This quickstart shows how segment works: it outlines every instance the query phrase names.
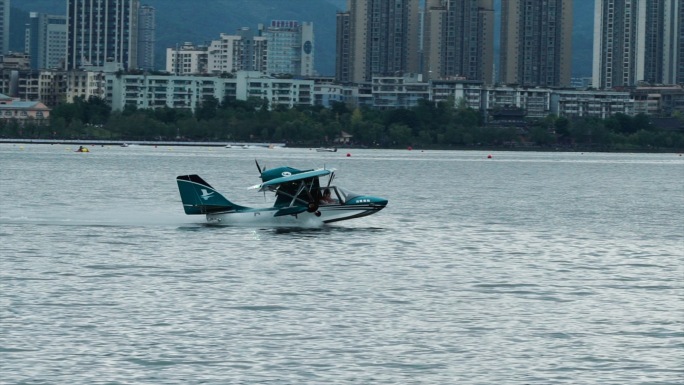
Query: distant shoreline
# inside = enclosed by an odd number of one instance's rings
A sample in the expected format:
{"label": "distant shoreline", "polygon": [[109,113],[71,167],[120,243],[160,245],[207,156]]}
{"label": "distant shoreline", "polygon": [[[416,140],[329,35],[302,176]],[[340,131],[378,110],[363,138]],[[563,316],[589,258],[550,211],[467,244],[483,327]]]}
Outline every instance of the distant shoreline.
{"label": "distant shoreline", "polygon": [[520,151],[533,152],[585,152],[608,153],[670,153],[682,155],[684,149],[670,149],[618,148],[598,148],[587,146],[542,146],[528,145],[474,146],[454,146],[446,147],[442,146],[414,147],[372,147],[351,145],[347,146],[332,146],[328,145],[314,146],[298,144],[290,144],[279,142],[235,142],[227,141],[223,142],[207,141],[140,141],[106,140],[62,139],[34,139],[0,138],[0,144],[44,144],[54,145],[58,144],[92,146],[122,146],[129,145],[152,146],[214,147],[260,147],[267,148],[271,147],[311,149],[321,147],[336,147],[340,150],[350,149],[387,149],[421,151],[427,150],[436,151],[511,151],[516,152]]}
{"label": "distant shoreline", "polygon": [[131,145],[160,146],[192,146],[215,147],[225,147],[229,145],[238,147],[241,146],[248,146],[267,147],[271,146],[280,147],[285,147],[286,143],[256,142],[208,142],[186,141],[140,141],[108,140],[66,139],[24,139],[0,138],[0,143],[19,144],[50,144],[89,145],[93,146],[104,145],[114,146]]}

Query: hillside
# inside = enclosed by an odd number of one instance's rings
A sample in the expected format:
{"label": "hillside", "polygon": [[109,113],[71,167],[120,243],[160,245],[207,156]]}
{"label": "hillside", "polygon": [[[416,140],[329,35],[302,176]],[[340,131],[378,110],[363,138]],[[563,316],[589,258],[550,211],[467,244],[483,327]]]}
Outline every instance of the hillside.
{"label": "hillside", "polygon": [[[273,19],[281,19],[305,21],[313,21],[316,38],[316,68],[319,73],[325,75],[334,75],[335,57],[335,43],[336,11],[345,9],[347,0],[202,0],[144,0],[143,3],[154,6],[157,11],[157,40],[156,61],[158,69],[165,68],[165,49],[184,42],[203,43],[217,38],[220,33],[232,33],[242,27],[256,28],[259,23],[267,24]],[[590,76],[592,57],[594,0],[574,0],[573,71],[574,76]],[[15,51],[23,51],[23,27],[28,20],[28,11],[34,11],[57,14],[66,14],[66,2],[62,0],[24,0],[12,2],[13,10],[11,17],[11,49]],[[495,0],[495,8],[499,13],[501,0]]]}

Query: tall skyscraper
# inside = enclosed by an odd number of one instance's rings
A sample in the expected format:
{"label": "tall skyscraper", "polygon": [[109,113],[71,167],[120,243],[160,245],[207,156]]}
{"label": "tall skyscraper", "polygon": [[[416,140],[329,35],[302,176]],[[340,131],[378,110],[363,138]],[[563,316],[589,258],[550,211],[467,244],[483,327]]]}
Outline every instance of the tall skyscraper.
{"label": "tall skyscraper", "polygon": [[351,34],[352,34],[350,12],[338,12],[336,18],[336,57],[335,78],[337,82],[346,83],[352,82],[351,73]]}
{"label": "tall skyscraper", "polygon": [[[348,73],[348,78],[354,83],[370,82],[373,75],[385,76],[406,73],[417,73],[419,69],[419,35],[420,30],[419,7],[419,0],[348,0],[348,17],[344,14],[338,15],[338,25],[346,23],[348,18],[348,29],[338,29],[337,42],[347,40],[349,44],[337,47],[337,56],[342,57],[335,72],[341,74]],[[348,55],[340,50],[349,49]]]}
{"label": "tall skyscraper", "polygon": [[10,0],[0,0],[0,54],[7,54],[9,51],[9,37],[10,15]]}
{"label": "tall skyscraper", "polygon": [[528,86],[570,86],[571,70],[573,7],[573,0],[504,0],[502,4],[501,39],[501,54],[500,67],[501,81],[507,84],[518,84]]}
{"label": "tall skyscraper", "polygon": [[313,23],[309,22],[302,22],[287,20],[273,20],[263,33],[267,41],[267,72],[275,74],[289,74],[301,76],[314,76],[314,40]]}
{"label": "tall skyscraper", "polygon": [[635,84],[637,75],[637,53],[636,49],[638,37],[638,0],[596,0],[595,5],[593,76],[593,86],[601,89],[627,85]]}
{"label": "tall skyscraper", "polygon": [[133,69],[137,67],[138,17],[139,0],[67,0],[68,40],[66,62],[65,68],[69,70],[90,67],[100,68],[104,70],[123,69]]}
{"label": "tall skyscraper", "polygon": [[51,15],[34,12],[30,12],[30,21],[26,29],[26,43],[25,52],[31,56],[31,69],[50,69],[63,68],[67,44],[67,24],[66,17],[62,15]]}
{"label": "tall skyscraper", "polygon": [[678,84],[684,85],[684,5],[680,2],[678,2],[675,14],[675,22],[674,31],[677,41],[673,44],[676,47],[674,57],[674,67],[675,75],[674,73],[675,82]]}
{"label": "tall skyscraper", "polygon": [[681,69],[684,68],[681,39],[684,38],[682,0],[596,0],[595,11],[593,80],[594,87],[605,89],[623,86],[632,86],[642,82],[653,84],[667,84],[682,83]]}
{"label": "tall skyscraper", "polygon": [[147,5],[141,5],[138,11],[138,40],[137,67],[146,70],[153,70],[155,67],[155,53],[156,31],[156,12],[154,7]]}
{"label": "tall skyscraper", "polygon": [[443,79],[451,77],[464,77],[471,80],[481,80],[488,84],[493,83],[494,20],[493,0],[426,0],[424,31],[424,47],[423,72],[428,79]]}

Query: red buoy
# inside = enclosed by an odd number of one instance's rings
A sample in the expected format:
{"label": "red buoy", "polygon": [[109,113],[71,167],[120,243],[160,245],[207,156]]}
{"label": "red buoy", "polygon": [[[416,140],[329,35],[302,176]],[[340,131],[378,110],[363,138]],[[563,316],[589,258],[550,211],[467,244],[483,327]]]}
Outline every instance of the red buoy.
{"label": "red buoy", "polygon": [[490,156],[489,154],[487,158],[489,159],[493,158],[492,157],[491,153]]}
{"label": "red buoy", "polygon": [[347,157],[351,157],[351,154],[349,153],[346,154]]}

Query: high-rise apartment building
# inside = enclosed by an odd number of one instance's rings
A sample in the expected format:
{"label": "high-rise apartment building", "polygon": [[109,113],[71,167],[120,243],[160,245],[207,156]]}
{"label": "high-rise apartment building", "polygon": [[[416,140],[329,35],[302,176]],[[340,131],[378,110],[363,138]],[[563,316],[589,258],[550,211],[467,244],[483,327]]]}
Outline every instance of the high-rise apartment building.
{"label": "high-rise apartment building", "polygon": [[676,84],[684,85],[684,5],[680,2],[677,6],[674,19],[675,20],[674,35],[677,41],[673,44],[675,48],[674,61],[674,76]]}
{"label": "high-rise apartment building", "polygon": [[638,0],[596,0],[595,5],[593,76],[593,86],[597,88],[608,89],[618,86],[635,84],[637,79],[637,44],[639,29],[639,22]]}
{"label": "high-rise apartment building", "polygon": [[219,40],[212,41],[208,50],[208,72],[213,74],[230,73],[238,71],[243,71],[247,69],[246,53],[248,50],[249,41],[240,34],[233,35],[221,33]]}
{"label": "high-rise apartment building", "polygon": [[207,51],[207,72],[215,74],[227,73],[231,73],[239,71],[257,71],[266,72],[268,59],[267,46],[267,39],[261,35],[263,31],[263,25],[260,24],[258,29],[255,31],[247,27],[240,28],[235,34],[220,34],[220,39],[212,41]]}
{"label": "high-rise apartment building", "polygon": [[69,70],[84,68],[98,68],[103,70],[132,69],[137,68],[138,18],[139,0],[67,0],[68,39],[65,69]]}
{"label": "high-rise apartment building", "polygon": [[[257,71],[280,75],[284,74],[296,76],[311,76],[315,75],[314,66],[314,41],[313,24],[305,22],[275,20],[267,27],[260,23],[256,31],[246,27],[241,28],[234,34],[221,34],[219,40],[212,41],[207,52],[208,61],[207,69],[209,73],[217,74],[241,71]],[[169,58],[167,54],[167,68]]]}
{"label": "high-rise apartment building", "polygon": [[0,0],[0,54],[5,54],[9,52],[9,37],[10,15],[10,0]]}
{"label": "high-rise apartment building", "polygon": [[267,44],[267,72],[274,74],[289,74],[301,76],[312,76],[315,74],[314,69],[314,39],[313,24],[310,22],[302,22],[286,20],[273,20],[269,26],[263,31],[262,35],[266,38]]}
{"label": "high-rise apartment building", "polygon": [[208,47],[204,46],[194,46],[191,42],[187,42],[181,46],[174,48],[167,48],[166,55],[166,71],[175,75],[189,75],[204,74],[208,73]]}
{"label": "high-rise apartment building", "polygon": [[155,67],[155,53],[156,31],[156,12],[154,7],[147,5],[141,5],[138,11],[138,40],[137,47],[138,51],[137,56],[137,67],[146,70],[153,70]]}
{"label": "high-rise apartment building", "polygon": [[632,86],[642,82],[653,84],[667,84],[682,83],[682,71],[684,67],[681,41],[684,36],[682,0],[596,0],[595,11],[593,80],[594,87],[605,89],[623,86]]}
{"label": "high-rise apartment building", "polygon": [[424,20],[423,71],[427,79],[444,79],[457,77],[472,80],[480,80],[488,84],[493,83],[494,17],[493,0],[426,0],[426,4]]}
{"label": "high-rise apartment building", "polygon": [[573,0],[504,0],[502,4],[500,70],[501,81],[507,84],[518,84],[528,86],[569,86],[571,77],[572,47]]}
{"label": "high-rise apartment building", "polygon": [[[349,74],[345,77],[355,83],[370,82],[373,76],[394,76],[405,73],[417,73],[419,69],[419,39],[420,33],[419,0],[348,0],[348,14],[338,14],[338,25],[347,23],[345,28],[338,29],[337,41],[349,42],[337,47],[338,63],[337,74]],[[337,79],[341,81],[348,81],[345,79]],[[348,49],[348,53],[341,51]]]}
{"label": "high-rise apartment building", "polygon": [[335,80],[341,83],[347,83],[352,82],[351,75],[351,21],[350,12],[338,12],[336,18],[336,55]]}
{"label": "high-rise apartment building", "polygon": [[35,70],[42,69],[52,69],[63,68],[67,44],[67,21],[65,16],[61,15],[51,15],[34,12],[31,12],[29,24],[27,25],[25,39],[25,53],[29,54],[31,59],[31,68]]}

